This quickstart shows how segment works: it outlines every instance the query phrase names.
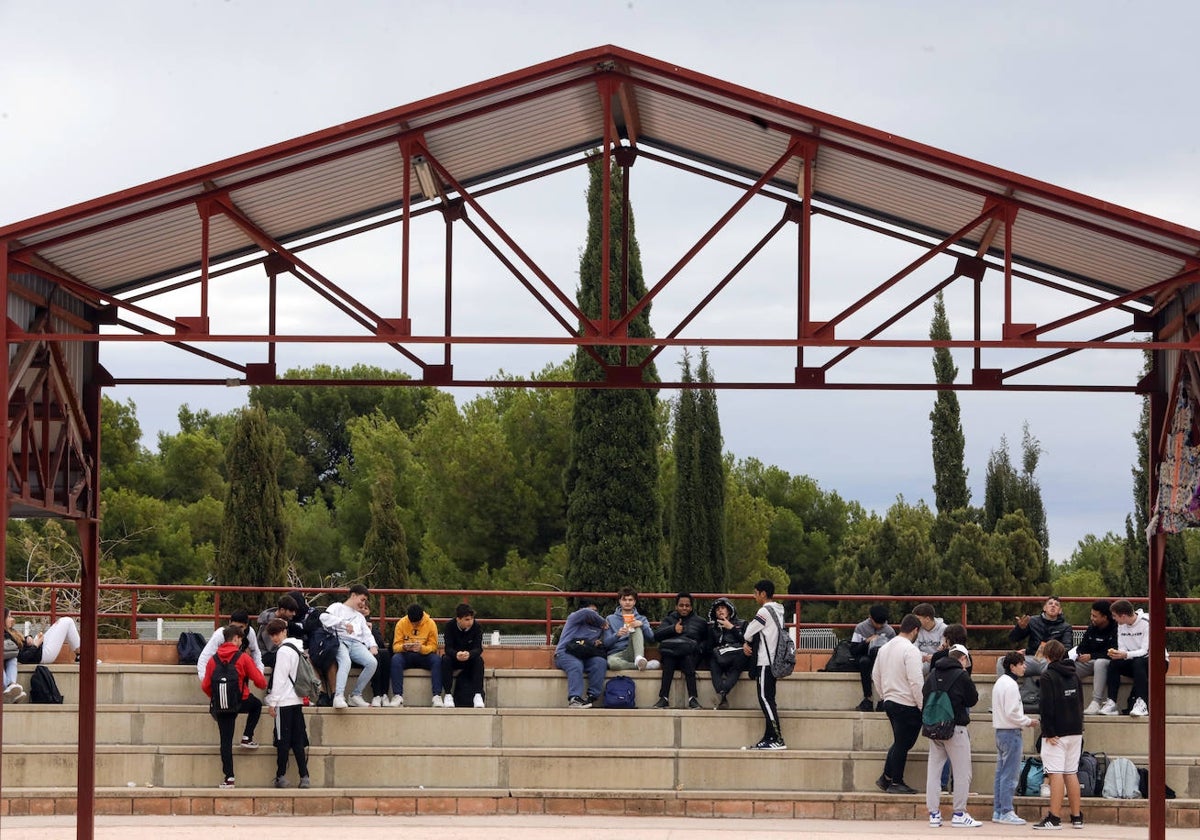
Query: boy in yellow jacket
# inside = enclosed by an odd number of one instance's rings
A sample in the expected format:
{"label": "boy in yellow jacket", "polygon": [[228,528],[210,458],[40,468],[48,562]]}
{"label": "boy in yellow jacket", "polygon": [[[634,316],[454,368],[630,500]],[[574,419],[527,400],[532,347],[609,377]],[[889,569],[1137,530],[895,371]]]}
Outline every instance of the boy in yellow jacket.
{"label": "boy in yellow jacket", "polygon": [[440,659],[438,655],[438,635],[436,625],[419,604],[413,603],[407,607],[406,616],[396,624],[393,646],[393,657],[391,661],[391,681],[393,696],[388,704],[393,707],[404,706],[403,693],[404,672],[406,668],[418,668],[430,671],[432,687],[432,707],[443,707],[443,690]]}

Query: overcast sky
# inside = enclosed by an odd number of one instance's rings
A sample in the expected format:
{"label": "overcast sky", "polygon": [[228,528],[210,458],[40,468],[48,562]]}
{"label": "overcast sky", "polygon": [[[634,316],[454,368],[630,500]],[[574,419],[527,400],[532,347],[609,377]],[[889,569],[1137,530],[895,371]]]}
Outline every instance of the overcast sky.
{"label": "overcast sky", "polygon": [[[295,2],[0,2],[0,225],[14,222],[590,47],[614,44],[816,109],[1198,229],[1200,114],[1182,93],[1195,74],[1194,49],[1200,6],[1193,3],[739,2]],[[719,399],[727,451],[811,476],[822,485],[881,513],[898,497],[932,500],[928,418],[930,393],[722,392]],[[960,394],[973,500],[981,502],[986,459],[1003,434],[1017,446],[1025,420],[1046,450],[1038,469],[1049,517],[1052,557],[1065,560],[1082,536],[1120,530],[1131,503],[1132,434],[1139,405],[1132,396]],[[584,235],[580,214],[584,184],[577,174],[543,187],[538,202],[498,199],[495,212],[556,272],[574,272]],[[634,193],[639,238],[649,278],[661,273],[734,199],[728,191],[688,184],[672,203]],[[913,258],[885,242],[838,233],[821,246],[813,270],[866,290]],[[150,446],[157,431],[175,431],[178,404],[224,410],[244,403],[246,389],[125,388],[111,396],[134,399]],[[788,321],[766,282],[746,282],[703,327],[702,336]],[[341,282],[347,274],[369,280],[378,262],[365,247],[337,249],[320,265]],[[717,378],[738,379],[781,362],[726,354],[714,359]],[[1115,354],[1074,362],[1083,367],[1101,364],[1121,381],[1134,382],[1141,360]],[[929,353],[875,360],[930,380]],[[968,298],[948,296],[955,337],[967,337]],[[723,272],[747,247],[734,238],[713,248]],[[655,304],[655,329],[666,333],[677,304],[668,296]],[[483,262],[467,252],[455,266],[456,284]],[[527,374],[544,361],[530,354],[504,367]],[[927,332],[928,309],[907,326],[911,338]],[[101,359],[120,376],[122,356],[106,347]],[[392,366],[396,357],[363,352],[364,361]],[[770,253],[760,276],[771,277]],[[957,358],[968,377],[969,355]]]}

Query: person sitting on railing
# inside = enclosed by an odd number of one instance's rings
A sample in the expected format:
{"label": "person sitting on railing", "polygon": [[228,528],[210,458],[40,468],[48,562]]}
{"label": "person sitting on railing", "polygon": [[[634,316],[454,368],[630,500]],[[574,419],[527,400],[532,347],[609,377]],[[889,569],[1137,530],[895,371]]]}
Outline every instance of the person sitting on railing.
{"label": "person sitting on railing", "polygon": [[64,644],[69,643],[77,663],[80,655],[81,640],[77,625],[71,617],[63,617],[57,620],[48,629],[33,636],[24,636],[16,660],[21,664],[36,664],[51,665],[57,660]]}
{"label": "person sitting on railing", "polygon": [[721,597],[715,601],[709,612],[709,635],[708,648],[711,652],[709,663],[711,680],[717,696],[714,701],[714,709],[728,709],[728,696],[742,673],[749,667],[751,660],[743,651],[745,622],[738,619],[734,605],[729,599]]}
{"label": "person sitting on railing", "polygon": [[696,677],[697,664],[706,653],[708,630],[707,623],[694,612],[691,593],[681,592],[676,595],[676,609],[666,616],[654,633],[655,639],[658,643],[662,664],[662,675],[658,699],[653,708],[668,708],[670,691],[676,667],[683,672],[688,696],[687,705],[688,709],[700,709]]}
{"label": "person sitting on railing", "polygon": [[405,617],[397,623],[394,636],[391,666],[391,681],[393,696],[389,705],[395,707],[404,706],[403,692],[404,674],[407,667],[429,670],[431,675],[432,707],[444,708],[441,660],[438,654],[438,631],[435,623],[418,603],[408,605]]}
{"label": "person sitting on railing", "polygon": [[[1073,628],[1063,617],[1061,602],[1057,596],[1051,596],[1046,599],[1041,614],[1034,617],[1024,614],[1017,617],[1015,624],[1009,635],[1009,639],[1015,643],[1027,639],[1024,651],[1027,664],[1025,678],[1038,677],[1044,672],[1048,664],[1044,652],[1045,643],[1051,640],[1057,640],[1069,649],[1073,644]],[[1002,660],[997,660],[997,677],[1003,672]]]}
{"label": "person sitting on railing", "polygon": [[[605,618],[599,615],[598,603],[593,599],[585,597],[579,600],[577,609],[568,616],[561,632],[554,656],[555,666],[567,674],[568,704],[570,708],[591,708],[603,689],[607,668],[607,661],[603,636],[608,626]],[[587,687],[585,700],[584,676],[586,670]]]}
{"label": "person sitting on railing", "polygon": [[24,635],[15,629],[15,618],[9,609],[5,607],[4,614],[4,689],[3,694],[4,702],[11,703],[20,703],[25,701],[29,698],[17,679],[18,663],[17,655],[24,645]]}
{"label": "person sitting on railing", "polygon": [[475,620],[475,610],[467,603],[460,603],[456,608],[455,617],[445,622],[442,632],[444,651],[441,662],[441,674],[446,691],[444,705],[448,708],[470,705],[475,708],[484,708],[484,662],[482,654],[482,629]]}
{"label": "person sitting on railing", "polygon": [[613,670],[648,669],[654,670],[660,667],[660,662],[647,660],[644,654],[646,644],[655,640],[649,619],[637,610],[638,593],[630,587],[623,587],[618,594],[618,607],[607,619],[607,627],[604,634],[604,644],[608,652],[607,661],[608,668]]}
{"label": "person sitting on railing", "polygon": [[890,625],[887,605],[877,604],[870,607],[868,617],[856,625],[850,639],[850,653],[856,657],[858,662],[863,699],[854,710],[864,712],[883,711],[881,697],[878,707],[872,703],[872,673],[879,650],[890,640],[895,637],[895,631]]}
{"label": "person sitting on railing", "polygon": [[285,638],[298,638],[302,644],[305,636],[303,625],[297,618],[299,611],[299,606],[292,594],[285,594],[280,597],[276,607],[265,609],[258,617],[258,635],[262,660],[265,666],[273,667],[275,663],[275,653],[277,646],[272,641],[266,629],[272,619],[278,618],[284,621],[287,627]]}

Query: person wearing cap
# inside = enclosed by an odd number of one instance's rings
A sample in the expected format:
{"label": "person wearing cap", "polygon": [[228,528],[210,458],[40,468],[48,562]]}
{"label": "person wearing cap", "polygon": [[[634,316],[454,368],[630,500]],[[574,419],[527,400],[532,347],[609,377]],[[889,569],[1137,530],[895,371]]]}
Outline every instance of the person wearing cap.
{"label": "person wearing cap", "polygon": [[[1026,678],[1040,676],[1045,670],[1048,664],[1044,652],[1045,643],[1053,639],[1059,641],[1068,649],[1073,646],[1073,627],[1063,618],[1061,600],[1053,595],[1048,597],[1044,603],[1042,613],[1034,617],[1024,614],[1017,617],[1013,628],[1008,635],[1011,642],[1025,641],[1026,669]],[[997,660],[997,677],[1003,671],[1002,660]]]}
{"label": "person wearing cap", "polygon": [[432,687],[432,707],[444,708],[441,661],[438,655],[438,631],[435,623],[418,603],[408,605],[405,616],[396,625],[393,643],[393,657],[391,663],[391,680],[393,696],[389,702],[389,706],[400,707],[404,705],[403,692],[404,675],[406,668],[418,668],[430,671]]}
{"label": "person wearing cap", "polygon": [[850,653],[858,659],[863,699],[854,710],[865,712],[882,711],[882,698],[878,708],[872,703],[872,673],[879,650],[895,636],[895,630],[890,626],[888,610],[884,604],[877,604],[870,607],[868,617],[855,627],[850,639]]}
{"label": "person wearing cap", "polygon": [[939,804],[941,791],[939,782],[944,765],[949,761],[953,775],[953,810],[952,827],[977,827],[982,824],[973,819],[966,809],[972,775],[970,741],[967,729],[970,722],[970,710],[979,700],[978,692],[964,666],[969,657],[968,649],[959,643],[949,647],[948,655],[939,659],[932,667],[922,689],[923,702],[927,702],[932,692],[943,691],[949,697],[953,711],[955,727],[953,735],[947,741],[930,740],[926,785],[926,801],[931,827],[939,827],[942,823]]}

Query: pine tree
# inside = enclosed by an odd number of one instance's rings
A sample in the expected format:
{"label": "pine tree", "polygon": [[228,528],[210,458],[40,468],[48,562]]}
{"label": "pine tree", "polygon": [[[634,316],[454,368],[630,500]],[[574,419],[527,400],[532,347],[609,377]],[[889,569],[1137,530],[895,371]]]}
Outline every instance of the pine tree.
{"label": "pine tree", "polygon": [[364,541],[360,568],[362,577],[370,581],[370,585],[382,589],[409,588],[409,575],[406,533],[400,520],[395,496],[394,481],[390,473],[385,471],[378,475],[372,489],[372,498],[370,504],[370,524]]}
{"label": "pine tree", "polygon": [[[270,426],[262,409],[251,408],[241,411],[225,456],[229,484],[224,509],[220,549],[213,575],[216,585],[249,586],[280,586],[285,584],[285,556],[286,532],[283,515],[283,501],[277,478],[282,442],[282,436]],[[231,610],[240,607],[256,612],[264,596],[242,593],[223,604]]]}
{"label": "pine tree", "polygon": [[[934,406],[930,414],[934,473],[934,493],[936,510],[940,514],[947,514],[969,505],[970,493],[967,483],[968,472],[964,465],[965,439],[961,423],[960,407],[956,393],[950,390],[942,390],[937,393]],[[952,384],[959,373],[949,349],[939,347],[934,350],[933,366],[937,384]],[[934,314],[930,330],[931,340],[951,340],[951,333],[942,295],[940,291],[935,299]]]}
{"label": "pine tree", "polygon": [[[661,591],[666,581],[663,573],[661,503],[658,493],[658,450],[661,440],[655,391],[647,389],[580,389],[576,393],[572,417],[571,453],[565,477],[567,508],[568,588],[577,591],[609,591],[627,585],[646,592]],[[581,258],[578,303],[585,315],[596,318],[601,313],[602,181],[604,157],[598,155],[589,160],[588,239]],[[638,364],[649,352],[648,348],[596,347],[579,347],[574,356],[574,371],[577,381],[604,381],[606,367]],[[609,260],[611,276],[608,310],[612,318],[622,317],[623,213],[621,202],[612,201],[610,213]],[[644,296],[646,292],[632,218],[628,219],[628,299],[631,304]],[[628,324],[630,337],[651,337],[648,305]],[[611,171],[611,196],[620,195],[624,173],[615,165]],[[657,381],[656,368],[647,364],[642,381]]]}

